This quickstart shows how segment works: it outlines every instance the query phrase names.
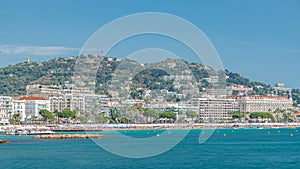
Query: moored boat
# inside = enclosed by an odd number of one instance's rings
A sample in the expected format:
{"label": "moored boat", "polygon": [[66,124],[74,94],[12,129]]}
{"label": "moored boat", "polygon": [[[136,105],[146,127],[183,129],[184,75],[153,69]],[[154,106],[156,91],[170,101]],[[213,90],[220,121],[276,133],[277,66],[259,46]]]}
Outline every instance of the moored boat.
{"label": "moored boat", "polygon": [[47,131],[31,131],[26,134],[29,135],[51,135],[56,133],[50,130],[45,130]]}
{"label": "moored boat", "polygon": [[7,140],[0,140],[0,144],[6,144],[10,142]]}
{"label": "moored boat", "polygon": [[26,130],[22,129],[16,129],[14,134],[17,135],[27,135],[28,132]]}
{"label": "moored boat", "polygon": [[261,130],[265,128],[263,126],[259,126],[258,125],[257,129]]}

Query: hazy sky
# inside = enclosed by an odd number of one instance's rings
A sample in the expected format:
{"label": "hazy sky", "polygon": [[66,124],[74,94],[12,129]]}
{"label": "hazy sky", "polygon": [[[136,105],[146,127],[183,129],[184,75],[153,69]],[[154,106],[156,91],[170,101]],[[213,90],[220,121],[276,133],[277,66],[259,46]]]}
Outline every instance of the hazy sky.
{"label": "hazy sky", "polygon": [[[288,87],[300,88],[300,4],[300,0],[230,0],[226,1],[212,0],[203,1],[199,0],[190,0],[186,1],[180,0],[108,0],[104,1],[64,0],[0,0],[0,67],[11,64],[21,62],[28,56],[37,61],[44,60],[55,57],[77,55],[80,49],[92,34],[110,21],[126,15],[141,12],[160,12],[173,14],[185,19],[194,24],[205,33],[212,42],[219,54],[225,68],[238,73],[253,80],[264,82],[273,85],[277,82],[283,82]],[[115,49],[111,54],[121,57],[134,46],[138,48],[149,47],[163,47],[169,50],[178,49],[176,43],[169,45],[153,43],[157,37],[146,37],[142,40],[137,37],[135,41],[128,42],[128,46],[119,50]],[[189,52],[182,53],[178,52],[188,58]],[[146,46],[142,42],[148,40],[150,45]]]}

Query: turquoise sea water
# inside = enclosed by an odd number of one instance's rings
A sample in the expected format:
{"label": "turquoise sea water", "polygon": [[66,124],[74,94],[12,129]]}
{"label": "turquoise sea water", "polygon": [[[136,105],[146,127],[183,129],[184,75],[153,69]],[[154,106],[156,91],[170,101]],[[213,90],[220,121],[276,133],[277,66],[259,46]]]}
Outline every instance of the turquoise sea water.
{"label": "turquoise sea water", "polygon": [[[198,141],[200,130],[194,130],[190,131],[183,141],[175,147],[167,152],[158,156],[141,159],[133,159],[117,156],[105,151],[91,140],[43,140],[33,139],[32,136],[0,136],[0,139],[6,139],[10,140],[10,144],[6,144],[0,145],[0,169],[9,168],[23,168],[39,168],[43,169],[66,168],[96,168],[126,168],[124,169],[168,168],[238,168],[300,168],[300,130],[296,129],[265,129],[261,130],[255,129],[240,129],[236,130],[226,129],[217,129],[211,137],[203,144],[199,144]],[[129,131],[125,133],[134,137],[146,137],[150,135],[156,135],[158,131]],[[109,141],[110,137],[105,140]]]}

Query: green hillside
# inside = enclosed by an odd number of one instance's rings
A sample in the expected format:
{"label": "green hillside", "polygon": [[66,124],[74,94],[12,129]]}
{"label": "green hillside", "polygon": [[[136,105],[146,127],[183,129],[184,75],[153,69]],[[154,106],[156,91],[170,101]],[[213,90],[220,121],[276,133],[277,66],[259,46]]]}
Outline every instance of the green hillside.
{"label": "green hillside", "polygon": [[[70,57],[68,58],[59,58],[39,63],[35,62],[29,63],[21,63],[0,68],[0,95],[18,96],[26,94],[26,84],[62,85],[67,81],[71,82],[72,75],[76,61],[76,57]],[[96,93],[108,94],[108,86],[112,77],[113,73],[121,61],[114,58],[110,58],[104,57],[100,64],[96,80]],[[166,88],[172,90],[172,86],[170,86],[171,81],[163,81],[161,77],[167,74],[164,72],[157,70],[145,70],[134,77],[133,82],[143,84],[142,87],[146,87],[152,89],[157,89]],[[260,95],[271,94],[273,91],[271,86],[260,82],[253,82],[249,79],[243,77],[237,73],[233,73],[227,70],[224,71],[227,76],[226,85],[235,84],[243,85],[254,88],[252,92],[248,93],[250,95]],[[203,79],[209,77],[208,74],[214,74],[213,70],[205,68],[203,65],[196,63],[189,63],[184,61],[192,72],[196,80],[203,84],[198,88],[206,87],[210,85],[207,81]],[[296,104],[300,104],[300,89],[293,89],[292,96]],[[286,95],[285,93],[281,93],[281,95]]]}
{"label": "green hillside", "polygon": [[21,95],[25,94],[26,90],[26,85],[31,84],[37,83],[46,84],[63,84],[64,81],[70,81],[71,79],[72,71],[75,63],[75,59],[65,58],[60,58],[58,59],[50,60],[46,62],[39,63],[35,62],[29,63],[21,63],[13,65],[8,66],[0,69],[0,95],[7,95],[12,96]]}

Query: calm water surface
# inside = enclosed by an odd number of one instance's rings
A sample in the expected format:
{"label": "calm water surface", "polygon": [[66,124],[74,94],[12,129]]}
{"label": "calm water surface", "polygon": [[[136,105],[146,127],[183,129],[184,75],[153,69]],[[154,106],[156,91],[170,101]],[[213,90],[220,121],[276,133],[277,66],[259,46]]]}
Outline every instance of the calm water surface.
{"label": "calm water surface", "polygon": [[[154,157],[142,159],[133,159],[121,157],[111,154],[95,144],[92,140],[40,140],[34,139],[30,136],[0,136],[0,139],[6,139],[10,140],[10,144],[0,145],[0,169],[9,168],[17,169],[34,168],[48,169],[61,168],[89,168],[93,169],[100,168],[126,168],[124,169],[168,168],[226,168],[300,168],[300,129],[265,129],[261,130],[255,129],[240,129],[236,130],[226,129],[217,129],[212,136],[204,144],[199,144],[198,141],[200,130],[192,130],[181,143],[166,153]],[[159,131],[129,131],[125,133],[134,137],[147,137],[150,135],[156,135]],[[110,137],[105,139],[109,141]]]}

